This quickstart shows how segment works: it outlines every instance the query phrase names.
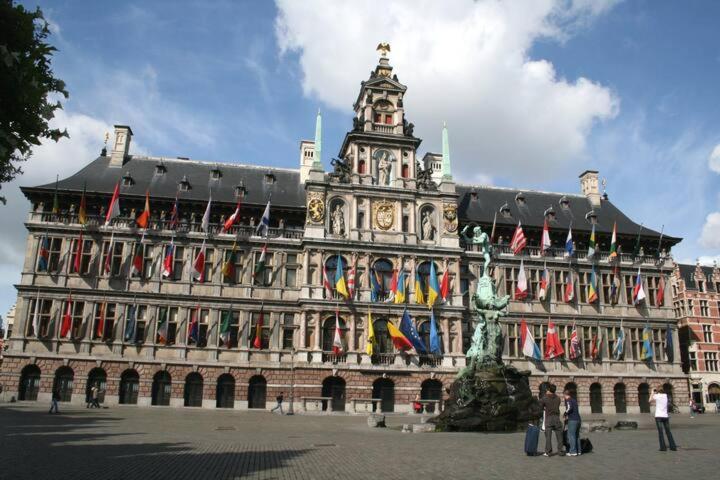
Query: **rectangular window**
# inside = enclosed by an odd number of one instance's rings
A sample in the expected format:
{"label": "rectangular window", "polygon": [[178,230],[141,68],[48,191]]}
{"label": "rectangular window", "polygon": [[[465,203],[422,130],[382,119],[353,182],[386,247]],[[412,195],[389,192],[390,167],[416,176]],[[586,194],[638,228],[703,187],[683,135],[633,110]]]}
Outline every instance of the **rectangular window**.
{"label": "rectangular window", "polygon": [[587,360],[592,360],[592,347],[594,331],[595,331],[594,327],[588,326],[582,326],[582,338],[583,354],[583,358]]}
{"label": "rectangular window", "polygon": [[286,257],[285,287],[291,288],[295,288],[297,285],[297,272],[300,266],[298,262],[297,254],[287,254]]}
{"label": "rectangular window", "polygon": [[653,341],[653,353],[655,362],[666,360],[665,349],[665,338],[664,331],[659,329],[652,329]]}
{"label": "rectangular window", "polygon": [[680,319],[683,315],[683,306],[681,301],[675,301],[673,304],[675,317]]}
{"label": "rectangular window", "polygon": [[91,264],[93,240],[83,239],[80,261],[80,268],[79,272],[75,272],[75,265],[78,246],[79,238],[77,238],[72,240],[71,245],[71,252],[70,257],[71,259],[69,267],[69,272],[81,275],[85,275],[89,274],[90,266]]}
{"label": "rectangular window", "polygon": [[698,288],[700,292],[705,293],[705,282],[702,280],[698,280]]}
{"label": "rectangular window", "polygon": [[390,114],[386,114],[385,117],[385,124],[390,125],[393,123],[393,116]]}
{"label": "rectangular window", "polygon": [[[130,272],[132,272],[132,276],[138,278],[145,278],[145,272],[149,271],[150,266],[148,266],[146,270],[146,257],[145,250],[151,249],[150,245],[140,243],[136,242],[131,247]],[[139,272],[135,271],[134,265],[135,263],[135,257],[138,253],[142,260],[140,270]]]}
{"label": "rectangular window", "polygon": [[[119,276],[121,272],[124,244],[123,242],[113,241],[112,244],[112,251],[110,255],[109,276],[114,277]],[[101,270],[104,275],[109,275],[105,269],[108,261],[107,257],[110,246],[110,241],[106,241],[103,245],[102,265]]]}
{"label": "rectangular window", "polygon": [[631,348],[632,354],[634,359],[638,360],[642,360],[641,354],[643,341],[642,338],[642,333],[643,329],[634,328],[626,330],[629,335],[631,344]]}
{"label": "rectangular window", "polygon": [[402,216],[402,223],[401,228],[402,232],[408,232],[409,230],[409,216],[405,214],[403,215]]}
{"label": "rectangular window", "polygon": [[[48,330],[50,322],[52,306],[52,300],[46,299],[38,299],[36,298],[31,300],[28,311],[27,332],[27,336],[34,336],[38,338],[45,338],[52,335]],[[36,322],[39,330],[35,333],[34,326]]]}
{"label": "rectangular window", "polygon": [[266,253],[264,267],[261,272],[254,273],[257,271],[261,255],[261,252],[255,252],[255,262],[254,260],[255,269],[253,273],[253,281],[255,285],[260,286],[268,287],[272,285],[273,275],[273,253]]}
{"label": "rectangular window", "polygon": [[[192,320],[192,315],[199,315],[198,322],[198,336],[197,347],[205,347],[207,346],[209,322],[210,316],[210,309],[200,309],[198,312],[196,309],[192,309],[190,313]],[[188,345],[190,345],[190,340],[188,337]]]}
{"label": "rectangular window", "polygon": [[152,272],[152,270],[153,262],[157,259],[153,256],[154,252],[154,247],[149,244],[144,244],[142,250],[143,259],[142,268],[142,278],[147,278],[152,273],[156,276],[160,273],[158,272]]}
{"label": "rectangular window", "polygon": [[635,283],[635,275],[624,275],[625,289],[626,297],[626,301],[627,305],[633,305],[633,291]]}
{"label": "rectangular window", "polygon": [[[213,270],[214,249],[206,247],[205,252],[205,258],[203,268],[203,280],[205,284],[212,281]],[[194,263],[201,251],[201,247],[195,247],[193,250],[193,258],[192,260],[193,264],[191,267],[193,273],[192,278],[193,282],[198,282],[197,278],[195,275],[195,267]]]}
{"label": "rectangular window", "polygon": [[82,330],[84,302],[74,301],[71,310],[72,319],[71,334],[71,338],[77,340],[82,339],[84,333]]}
{"label": "rectangular window", "polygon": [[539,284],[542,273],[542,270],[530,269],[525,269],[528,276],[528,298],[534,300],[536,299]]}
{"label": "rectangular window", "polygon": [[[620,327],[611,327],[607,329],[606,343],[610,358],[615,360],[615,356],[613,352],[616,344]],[[624,359],[624,354],[625,348],[623,348],[623,353],[617,360],[620,360]],[[625,347],[625,345],[622,346]]]}
{"label": "rectangular window", "polygon": [[599,275],[601,285],[599,289],[602,293],[602,301],[606,303],[612,304],[611,291],[612,273],[603,273]]}
{"label": "rectangular window", "polygon": [[528,327],[532,329],[535,340],[540,350],[542,356],[544,357],[545,347],[545,341],[546,337],[547,325],[544,324],[540,325],[528,325]]}
{"label": "rectangular window", "polygon": [[49,251],[48,262],[48,272],[58,272],[61,267],[62,242],[62,238],[53,237],[48,239],[49,246],[48,253]]}
{"label": "rectangular window", "polygon": [[700,315],[704,317],[706,317],[710,316],[709,314],[709,310],[708,301],[706,300],[700,300]]}
{"label": "rectangular window", "polygon": [[382,115],[378,113],[375,113],[374,116],[374,123],[382,123]]}
{"label": "rectangular window", "polygon": [[184,247],[175,246],[175,250],[173,260],[173,270],[172,275],[168,280],[178,281],[182,281],[183,277],[184,261]]}
{"label": "rectangular window", "polygon": [[508,350],[508,357],[521,357],[521,347],[519,344],[520,340],[519,331],[519,325],[515,323],[508,323],[507,326]]}
{"label": "rectangular window", "polygon": [[98,340],[111,341],[115,338],[116,308],[116,303],[97,303],[95,306],[94,325],[92,338]]}
{"label": "rectangular window", "polygon": [[711,343],[713,342],[712,333],[712,325],[702,325],[703,337],[705,343]]}
{"label": "rectangular window", "polygon": [[138,305],[136,309],[136,322],[135,343],[140,344],[144,343],[146,338],[147,329],[148,321],[148,312],[149,310],[147,305]]}
{"label": "rectangular window", "polygon": [[179,307],[160,307],[158,311],[158,318],[156,322],[157,327],[156,334],[156,343],[162,344],[161,336],[161,332],[163,328],[163,322],[167,321],[167,336],[165,345],[174,345],[177,340],[177,328],[179,317]]}
{"label": "rectangular window", "polygon": [[229,330],[227,334],[227,341],[223,337],[221,329],[222,329],[222,324],[228,312],[227,310],[220,311],[220,325],[218,328],[218,345],[221,347],[230,348],[234,348],[238,346],[238,334],[240,313],[237,311],[232,311],[230,319]]}
{"label": "rectangular window", "polygon": [[294,314],[290,313],[285,313],[283,316],[283,325],[282,348],[285,350],[292,350],[294,347],[294,334],[295,330],[294,319]]}
{"label": "rectangular window", "polygon": [[649,305],[658,307],[657,296],[659,288],[659,283],[660,277],[652,276],[647,277],[647,283],[648,289],[647,293]]}
{"label": "rectangular window", "polygon": [[232,248],[229,248],[224,251],[223,258],[223,263],[221,267],[223,269],[222,274],[222,280],[224,284],[237,284],[241,283],[242,277],[242,256],[240,251],[236,249],[234,256],[234,261],[231,273],[228,277],[224,269],[226,264],[230,259],[233,254]]}
{"label": "rectangular window", "polygon": [[696,352],[692,351],[690,353],[689,351],[689,356],[690,370],[695,371],[697,371],[697,356]]}
{"label": "rectangular window", "polygon": [[556,302],[564,302],[564,280],[565,272],[560,270],[556,270],[552,272],[553,278],[553,294]]}
{"label": "rectangular window", "polygon": [[590,282],[590,278],[591,274],[590,272],[579,272],[578,275],[579,301],[582,303],[588,303],[588,290]]}
{"label": "rectangular window", "polygon": [[713,372],[718,372],[718,360],[716,352],[704,352],[705,367],[706,371]]}
{"label": "rectangular window", "polygon": [[[265,349],[269,348],[270,334],[271,325],[270,324],[270,314],[265,311],[261,331],[261,349]],[[253,312],[252,315],[249,336],[249,344],[251,348],[255,348],[254,346],[257,329],[257,325],[260,318],[260,312]]]}
{"label": "rectangular window", "polygon": [[694,316],[694,307],[693,300],[691,299],[687,299],[686,302],[686,311],[688,316]]}

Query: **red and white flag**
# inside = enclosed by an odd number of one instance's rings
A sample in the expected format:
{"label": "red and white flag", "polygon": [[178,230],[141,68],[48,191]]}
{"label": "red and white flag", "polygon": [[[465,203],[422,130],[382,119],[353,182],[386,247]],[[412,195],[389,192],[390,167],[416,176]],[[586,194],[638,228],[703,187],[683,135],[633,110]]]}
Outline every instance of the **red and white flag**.
{"label": "red and white flag", "polygon": [[540,280],[538,285],[537,298],[540,301],[545,301],[547,297],[547,293],[549,289],[549,272],[546,266],[545,266],[541,274]]}
{"label": "red and white flag", "polygon": [[549,228],[548,224],[547,219],[545,219],[543,229],[541,243],[541,253],[544,255],[547,250],[552,246],[551,241],[549,233]]}
{"label": "red and white flag", "polygon": [[523,259],[521,262],[518,274],[516,281],[515,296],[515,300],[522,300],[527,298],[528,294],[528,287],[526,273],[524,267]]}
{"label": "red and white flag", "polygon": [[348,279],[347,286],[348,296],[351,300],[354,296],[355,288],[356,266],[354,262],[348,274]]}
{"label": "red and white flag", "polygon": [[328,275],[327,267],[326,264],[323,268],[323,285],[325,290],[326,296],[326,298],[332,298],[333,292],[333,287]]}
{"label": "red and white flag", "polygon": [[554,323],[551,320],[548,325],[546,340],[546,344],[545,359],[551,359],[559,357],[564,354],[564,350]]}
{"label": "red and white flag", "polygon": [[205,260],[206,250],[205,241],[203,240],[201,247],[193,263],[193,278],[196,282],[200,283],[204,283],[205,279]]}
{"label": "red and white flag", "polygon": [[564,301],[567,303],[572,303],[574,299],[575,295],[574,288],[574,282],[573,273],[570,269],[566,278],[566,282],[564,292]]}
{"label": "red and white flag", "polygon": [[106,254],[104,263],[103,268],[103,274],[110,274],[111,270],[111,261],[113,253],[114,247],[114,231],[111,235],[111,237]]}
{"label": "red and white flag", "polygon": [[131,266],[131,276],[140,276],[142,271],[143,263],[143,246],[142,240],[136,244],[134,250]]}
{"label": "red and white flag", "polygon": [[656,298],[656,306],[664,306],[664,299],[665,287],[666,289],[664,277],[662,274],[659,278],[658,282],[658,286]]}
{"label": "red and white flag", "polygon": [[336,309],[335,322],[336,320],[335,330],[332,349],[333,353],[337,355],[342,353],[344,349],[342,341],[341,332],[339,322],[339,314]]}
{"label": "red and white flag", "polygon": [[112,220],[120,215],[119,196],[119,181],[115,187],[106,216],[105,222],[105,226],[108,226]]}
{"label": "red and white flag", "polygon": [[62,318],[60,333],[60,338],[68,338],[71,330],[72,322],[72,306],[73,302],[70,294],[66,302],[66,307],[65,312]]}
{"label": "red and white flag", "polygon": [[175,248],[174,243],[174,239],[172,239],[170,244],[167,248],[165,257],[163,262],[162,277],[168,278],[173,275],[174,261]]}
{"label": "red and white flag", "polygon": [[240,215],[240,209],[241,205],[239,201],[234,212],[225,222],[222,229],[222,233],[227,233],[232,227],[239,219]]}
{"label": "red and white flag", "polygon": [[80,274],[81,272],[82,259],[84,242],[83,237],[83,233],[81,229],[79,237],[76,241],[76,246],[74,254],[73,265],[73,273],[77,273]]}
{"label": "red and white flag", "polygon": [[517,226],[512,238],[510,245],[511,250],[513,251],[514,255],[517,255],[523,250],[527,243],[527,239],[524,235],[521,224],[519,221]]}

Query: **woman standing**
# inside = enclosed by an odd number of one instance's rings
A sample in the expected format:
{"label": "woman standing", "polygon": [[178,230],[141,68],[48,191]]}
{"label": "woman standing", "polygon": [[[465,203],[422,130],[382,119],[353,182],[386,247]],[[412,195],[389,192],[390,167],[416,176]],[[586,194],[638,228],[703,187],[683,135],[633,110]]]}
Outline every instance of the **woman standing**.
{"label": "woman standing", "polygon": [[565,415],[567,422],[567,432],[569,447],[568,456],[577,456],[581,454],[579,432],[581,420],[578,407],[577,400],[571,395],[569,390],[565,389],[564,394],[566,409]]}

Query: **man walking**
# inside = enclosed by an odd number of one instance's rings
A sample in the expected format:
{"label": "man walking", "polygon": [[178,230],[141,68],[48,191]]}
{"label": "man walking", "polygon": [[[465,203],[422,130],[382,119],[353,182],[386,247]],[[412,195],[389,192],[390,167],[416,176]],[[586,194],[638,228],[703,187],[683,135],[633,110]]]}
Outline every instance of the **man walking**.
{"label": "man walking", "polygon": [[271,409],[271,413],[272,413],[279,409],[281,416],[283,413],[282,404],[284,397],[284,392],[281,392],[276,398],[277,403],[276,406]]}
{"label": "man walking", "polygon": [[99,399],[99,394],[100,390],[98,385],[94,385],[91,389],[92,407],[95,408],[100,408]]}
{"label": "man walking", "polygon": [[659,437],[659,450],[663,452],[667,450],[663,434],[663,427],[668,439],[669,448],[672,452],[678,450],[670,430],[668,414],[668,398],[661,386],[660,389],[655,389],[650,403],[655,403],[655,419]]}
{"label": "man walking", "polygon": [[59,399],[60,401],[60,394],[59,387],[56,386],[53,390],[52,392],[51,401],[51,406],[49,412],[50,414],[55,413],[59,413],[58,404]]}
{"label": "man walking", "polygon": [[577,400],[573,398],[569,390],[565,389],[564,394],[566,409],[565,415],[567,422],[567,430],[569,449],[568,456],[576,456],[581,454],[579,432],[581,420],[578,407]]}
{"label": "man walking", "polygon": [[563,425],[560,419],[560,408],[561,400],[556,394],[556,385],[550,384],[545,395],[539,402],[543,408],[545,417],[545,449],[544,456],[549,457],[552,452],[552,432],[555,431],[558,451],[561,455],[564,455],[562,434],[563,432]]}

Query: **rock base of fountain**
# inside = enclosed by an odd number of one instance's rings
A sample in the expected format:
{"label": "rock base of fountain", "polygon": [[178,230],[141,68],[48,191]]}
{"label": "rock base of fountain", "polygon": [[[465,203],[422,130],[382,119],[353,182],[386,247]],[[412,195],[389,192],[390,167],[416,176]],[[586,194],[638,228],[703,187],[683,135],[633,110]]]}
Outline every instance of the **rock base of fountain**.
{"label": "rock base of fountain", "polygon": [[529,372],[522,372],[511,366],[493,365],[465,369],[451,386],[449,398],[445,403],[445,409],[441,414],[427,421],[436,425],[438,431],[468,431],[509,432],[525,429],[528,423],[538,421],[543,413],[538,401],[532,394],[528,383]]}

